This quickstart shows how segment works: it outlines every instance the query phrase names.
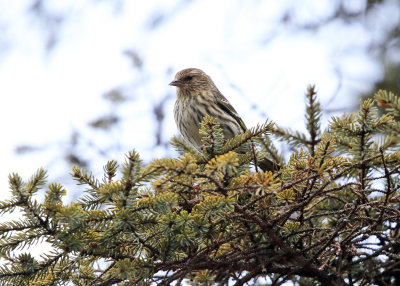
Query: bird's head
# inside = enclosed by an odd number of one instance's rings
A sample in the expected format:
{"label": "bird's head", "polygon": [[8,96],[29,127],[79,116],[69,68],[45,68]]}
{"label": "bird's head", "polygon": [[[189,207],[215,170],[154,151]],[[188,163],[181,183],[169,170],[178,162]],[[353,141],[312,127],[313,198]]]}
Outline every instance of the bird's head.
{"label": "bird's head", "polygon": [[178,87],[178,94],[180,90],[185,93],[187,92],[189,93],[199,91],[209,90],[215,88],[214,84],[210,77],[201,70],[194,68],[190,68],[179,71],[176,75],[175,78],[169,85]]}

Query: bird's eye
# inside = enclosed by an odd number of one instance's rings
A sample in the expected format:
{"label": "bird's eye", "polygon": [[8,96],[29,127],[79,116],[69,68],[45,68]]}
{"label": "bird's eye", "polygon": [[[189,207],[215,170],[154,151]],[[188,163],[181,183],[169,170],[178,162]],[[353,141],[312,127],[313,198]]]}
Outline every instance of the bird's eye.
{"label": "bird's eye", "polygon": [[192,80],[193,76],[189,76],[191,75],[184,77],[183,81],[184,79],[184,81],[188,81]]}

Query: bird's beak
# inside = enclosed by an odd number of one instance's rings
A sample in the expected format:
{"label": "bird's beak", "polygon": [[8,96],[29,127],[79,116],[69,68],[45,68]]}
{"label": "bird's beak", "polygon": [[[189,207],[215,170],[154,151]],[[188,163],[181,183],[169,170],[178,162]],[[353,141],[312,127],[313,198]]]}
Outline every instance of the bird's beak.
{"label": "bird's beak", "polygon": [[171,86],[176,86],[176,87],[180,85],[180,81],[178,80],[174,80],[168,84]]}

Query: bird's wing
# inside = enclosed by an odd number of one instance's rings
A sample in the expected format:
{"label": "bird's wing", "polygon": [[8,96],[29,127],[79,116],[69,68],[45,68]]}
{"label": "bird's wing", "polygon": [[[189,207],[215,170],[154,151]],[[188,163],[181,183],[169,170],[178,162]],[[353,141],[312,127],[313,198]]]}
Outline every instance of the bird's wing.
{"label": "bird's wing", "polygon": [[242,128],[244,133],[247,129],[243,121],[237,113],[236,111],[226,98],[220,93],[218,93],[217,100],[217,105],[223,110],[232,116],[238,123]]}

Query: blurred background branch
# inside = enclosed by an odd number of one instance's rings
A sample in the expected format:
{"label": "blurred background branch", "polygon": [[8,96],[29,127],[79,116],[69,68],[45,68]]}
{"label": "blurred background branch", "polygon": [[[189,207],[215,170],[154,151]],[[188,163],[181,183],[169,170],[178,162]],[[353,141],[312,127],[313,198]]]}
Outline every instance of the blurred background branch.
{"label": "blurred background branch", "polygon": [[[3,99],[2,122],[8,135],[3,144],[4,158],[12,164],[1,171],[1,181],[5,186],[6,174],[24,165],[28,174],[41,165],[50,170],[51,178],[67,184],[69,179],[61,176],[72,164],[100,171],[105,160],[122,158],[124,153],[134,147],[139,151],[146,162],[155,157],[176,155],[169,144],[170,137],[177,133],[172,118],[172,110],[176,92],[167,85],[176,71],[186,67],[200,67],[212,76],[250,127],[270,117],[281,126],[288,126],[298,129],[304,128],[299,120],[302,115],[303,93],[308,83],[315,83],[320,95],[324,121],[331,115],[358,109],[359,99],[369,97],[380,87],[400,94],[400,2],[396,0],[314,1],[222,1],[218,2],[188,0],[154,1],[145,4],[140,1],[110,0],[62,1],[26,0],[11,4],[4,0],[0,4],[0,75],[5,83],[0,89]],[[288,150],[289,146],[281,145],[281,151]]]}

